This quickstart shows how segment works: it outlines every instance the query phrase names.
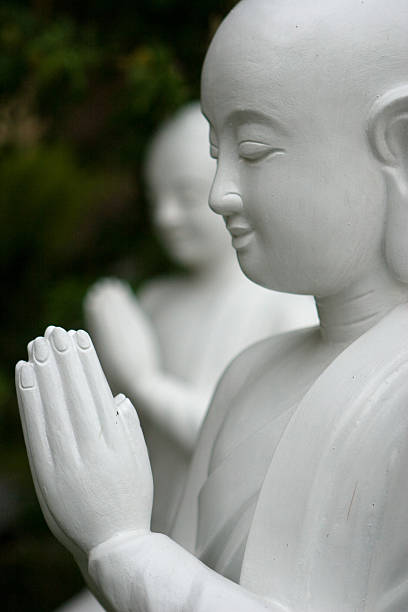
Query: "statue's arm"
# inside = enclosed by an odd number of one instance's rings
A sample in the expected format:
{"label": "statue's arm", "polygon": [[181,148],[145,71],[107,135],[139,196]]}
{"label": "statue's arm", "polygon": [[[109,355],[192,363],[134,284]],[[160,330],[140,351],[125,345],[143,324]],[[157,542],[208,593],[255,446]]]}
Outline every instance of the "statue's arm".
{"label": "statue's arm", "polygon": [[99,357],[110,380],[123,391],[123,383],[127,384],[136,377],[139,379],[160,367],[160,349],[158,339],[152,322],[137,300],[129,284],[116,278],[106,278],[95,283],[86,294],[84,301],[84,313],[87,325],[97,349]]}
{"label": "statue's arm", "polygon": [[210,394],[207,390],[196,388],[172,376],[162,372],[156,372],[147,377],[136,386],[129,385],[125,391],[132,399],[142,414],[147,415],[157,426],[163,430],[178,444],[190,453],[194,449],[201,426],[204,420],[210,398]]}
{"label": "statue's arm", "polygon": [[289,612],[287,608],[273,601],[267,601],[253,594],[210,569],[168,537],[161,534],[150,534],[142,537],[122,534],[91,551],[89,558],[89,574],[98,586],[106,601],[110,602],[108,609],[117,612],[177,612],[181,610],[188,612],[225,612],[230,610],[236,612]]}
{"label": "statue's arm", "polygon": [[[88,293],[84,305],[86,319],[104,369],[115,386],[130,397],[139,410],[189,452],[194,448],[199,430],[205,416],[212,389],[197,388],[165,372],[161,366],[159,343],[152,323],[142,307],[144,302],[152,307],[152,296],[140,303],[127,284],[116,279],[106,279],[98,282]],[[160,298],[161,292],[157,293],[155,301]]]}

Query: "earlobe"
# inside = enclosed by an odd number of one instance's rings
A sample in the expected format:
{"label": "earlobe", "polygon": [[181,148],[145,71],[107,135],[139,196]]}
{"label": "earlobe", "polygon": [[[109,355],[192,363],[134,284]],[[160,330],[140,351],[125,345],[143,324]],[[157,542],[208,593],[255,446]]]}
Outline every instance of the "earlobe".
{"label": "earlobe", "polygon": [[372,150],[377,159],[389,168],[400,168],[404,170],[404,174],[408,175],[408,85],[403,85],[388,92],[382,96],[374,103],[370,112],[368,124],[368,136]]}
{"label": "earlobe", "polygon": [[386,186],[387,212],[384,239],[384,253],[387,264],[394,274],[401,282],[408,283],[408,84],[390,91],[376,101],[371,110],[368,125],[368,135],[372,151],[383,168]]}

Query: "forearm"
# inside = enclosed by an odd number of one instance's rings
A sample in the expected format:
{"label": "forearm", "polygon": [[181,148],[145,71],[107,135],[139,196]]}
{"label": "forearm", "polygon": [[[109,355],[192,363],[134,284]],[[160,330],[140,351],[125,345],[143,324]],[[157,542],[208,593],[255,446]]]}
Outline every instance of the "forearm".
{"label": "forearm", "polygon": [[189,452],[193,450],[198,434],[206,413],[210,397],[210,391],[198,390],[185,382],[159,372],[152,374],[147,374],[138,380],[130,377],[123,381],[124,385],[123,390],[130,396],[138,410],[147,416],[162,429]]}
{"label": "forearm", "polygon": [[91,552],[89,559],[89,574],[102,595],[104,603],[108,602],[108,609],[114,612],[199,612],[224,612],[229,609],[238,612],[289,612],[287,608],[280,605],[265,601],[211,570],[169,538],[160,534],[143,535],[124,533],[99,546]]}

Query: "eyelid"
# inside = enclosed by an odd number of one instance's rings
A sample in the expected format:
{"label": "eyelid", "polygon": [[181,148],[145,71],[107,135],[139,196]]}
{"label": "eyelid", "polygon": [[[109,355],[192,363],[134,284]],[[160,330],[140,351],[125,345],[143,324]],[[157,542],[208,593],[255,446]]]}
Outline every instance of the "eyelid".
{"label": "eyelid", "polygon": [[238,145],[238,152],[240,157],[246,160],[251,161],[257,161],[263,159],[269,155],[282,154],[285,152],[284,149],[278,148],[268,144],[260,142],[248,140],[244,140],[246,141],[241,141]]}

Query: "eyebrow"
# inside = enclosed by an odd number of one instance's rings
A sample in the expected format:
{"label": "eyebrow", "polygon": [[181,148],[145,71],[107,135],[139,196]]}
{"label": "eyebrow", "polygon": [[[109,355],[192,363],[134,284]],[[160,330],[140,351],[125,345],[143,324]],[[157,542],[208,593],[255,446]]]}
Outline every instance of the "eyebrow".
{"label": "eyebrow", "polygon": [[228,116],[226,120],[237,121],[243,124],[253,122],[263,124],[273,128],[275,130],[282,135],[288,135],[289,131],[287,127],[280,121],[276,118],[256,110],[248,109],[244,109],[240,110],[233,110]]}

